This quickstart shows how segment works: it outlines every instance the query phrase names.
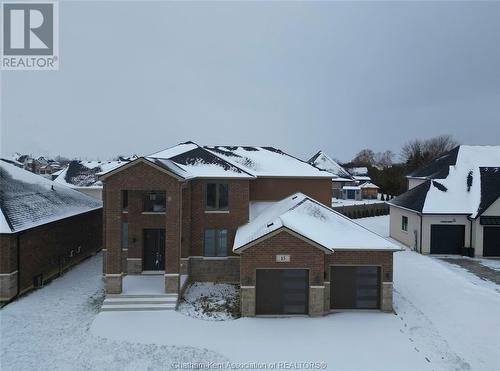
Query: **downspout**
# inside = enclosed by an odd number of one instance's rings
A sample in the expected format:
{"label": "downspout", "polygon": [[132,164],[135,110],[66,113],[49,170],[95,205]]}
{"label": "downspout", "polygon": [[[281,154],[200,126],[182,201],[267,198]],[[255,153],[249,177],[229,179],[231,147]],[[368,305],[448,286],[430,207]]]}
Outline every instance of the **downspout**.
{"label": "downspout", "polygon": [[422,234],[423,220],[423,216],[420,212],[420,231],[419,246],[420,254],[422,254]]}
{"label": "downspout", "polygon": [[469,255],[470,257],[474,257],[475,255],[474,248],[473,250],[472,238],[473,220],[472,218],[468,217],[470,221],[469,242]]}
{"label": "downspout", "polygon": [[21,256],[20,251],[21,246],[20,243],[20,237],[21,233],[18,233],[16,237],[17,253],[17,277],[18,275],[17,282],[17,293],[15,297],[16,298],[18,298],[20,296],[21,286],[20,277],[21,279],[20,264],[20,260]]}

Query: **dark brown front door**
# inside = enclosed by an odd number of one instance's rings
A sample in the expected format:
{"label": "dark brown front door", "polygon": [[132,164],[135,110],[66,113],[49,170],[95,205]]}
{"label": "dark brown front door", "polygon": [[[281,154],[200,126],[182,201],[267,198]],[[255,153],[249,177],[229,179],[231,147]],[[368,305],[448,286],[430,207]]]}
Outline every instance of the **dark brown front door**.
{"label": "dark brown front door", "polygon": [[287,314],[308,314],[308,301],[309,281],[308,270],[302,269],[257,269],[256,299],[256,314],[264,315]]}
{"label": "dark brown front door", "polygon": [[165,229],[144,229],[144,240],[143,263],[143,270],[148,271],[161,271],[165,270]]}
{"label": "dark brown front door", "polygon": [[330,307],[333,309],[378,309],[380,306],[380,268],[375,266],[332,266],[330,273]]}

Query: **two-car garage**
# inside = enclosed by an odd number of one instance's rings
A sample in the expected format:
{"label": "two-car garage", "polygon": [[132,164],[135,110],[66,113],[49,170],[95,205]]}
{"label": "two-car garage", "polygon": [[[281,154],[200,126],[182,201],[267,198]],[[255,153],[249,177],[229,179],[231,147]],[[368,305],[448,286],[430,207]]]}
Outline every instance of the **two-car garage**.
{"label": "two-car garage", "polygon": [[[256,315],[296,315],[309,313],[309,269],[256,269]],[[358,309],[380,309],[381,299],[381,268],[377,266],[361,266],[341,265],[330,267],[330,309],[335,310]]]}

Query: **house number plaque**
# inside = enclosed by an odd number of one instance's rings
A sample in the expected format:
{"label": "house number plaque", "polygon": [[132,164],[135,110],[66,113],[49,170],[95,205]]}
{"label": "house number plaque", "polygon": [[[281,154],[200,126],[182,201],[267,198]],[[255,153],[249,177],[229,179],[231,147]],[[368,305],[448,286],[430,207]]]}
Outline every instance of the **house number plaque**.
{"label": "house number plaque", "polygon": [[290,255],[276,255],[276,262],[290,262]]}

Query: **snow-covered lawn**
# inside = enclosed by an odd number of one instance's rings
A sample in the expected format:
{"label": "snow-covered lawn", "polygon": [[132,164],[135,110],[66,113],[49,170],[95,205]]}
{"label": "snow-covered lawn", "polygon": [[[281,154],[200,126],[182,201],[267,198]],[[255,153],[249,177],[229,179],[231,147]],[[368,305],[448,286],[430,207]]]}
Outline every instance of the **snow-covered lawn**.
{"label": "snow-covered lawn", "polygon": [[[93,257],[45,287],[7,306],[0,310],[0,323],[1,370],[169,370],[175,362],[226,361],[240,362],[305,361],[325,362],[330,370],[382,370],[386,371],[465,370],[491,371],[500,370],[499,346],[500,342],[500,294],[487,285],[474,284],[467,275],[449,268],[449,264],[408,251],[395,253],[395,281],[394,304],[397,315],[377,312],[358,312],[340,313],[318,318],[297,317],[291,318],[242,318],[226,321],[206,321],[174,311],[158,312],[106,312],[98,314],[98,308],[103,299],[101,275],[101,256]],[[388,216],[355,220],[384,236],[388,236]],[[202,294],[202,286],[195,286],[187,296],[189,300]]]}
{"label": "snow-covered lawn", "polygon": [[[406,250],[394,254],[394,280],[395,284],[394,305],[399,318],[405,325],[405,333],[418,351],[429,358],[435,369],[454,370],[500,370],[500,296],[498,285],[480,279],[465,270],[432,257],[422,255]],[[383,236],[389,236],[389,215],[355,220],[359,223]]]}
{"label": "snow-covered lawn", "polygon": [[178,311],[188,316],[201,319],[218,321],[235,319],[240,317],[239,287],[235,285],[209,282],[205,283],[201,282],[197,282],[190,285],[186,290],[178,306]]}
{"label": "snow-covered lawn", "polygon": [[228,359],[210,350],[185,346],[163,346],[159,344],[144,344],[100,338],[90,332],[90,327],[97,314],[103,299],[103,287],[101,278],[102,266],[102,258],[100,254],[87,260],[50,284],[0,309],[0,370],[5,371],[52,371],[109,370],[113,371],[158,370],[169,370],[172,362],[207,361],[223,361]]}

